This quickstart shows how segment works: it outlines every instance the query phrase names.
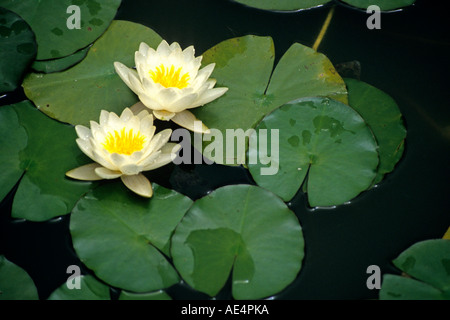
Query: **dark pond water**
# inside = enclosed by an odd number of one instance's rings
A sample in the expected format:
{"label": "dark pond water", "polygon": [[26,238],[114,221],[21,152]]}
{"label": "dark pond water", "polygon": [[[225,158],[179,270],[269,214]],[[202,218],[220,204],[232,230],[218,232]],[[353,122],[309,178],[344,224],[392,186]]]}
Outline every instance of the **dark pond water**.
{"label": "dark pond water", "polygon": [[[329,29],[319,48],[335,65],[351,61],[359,61],[361,68],[360,78],[391,95],[397,102],[403,115],[408,132],[404,157],[393,172],[375,188],[362,194],[350,203],[333,209],[311,209],[306,206],[305,196],[299,193],[289,205],[301,222],[305,236],[306,254],[302,269],[297,279],[274,298],[283,299],[372,299],[378,297],[378,291],[366,288],[368,265],[379,265],[383,273],[397,273],[390,262],[402,251],[418,241],[442,237],[450,224],[449,164],[450,156],[450,92],[448,85],[450,47],[448,22],[445,11],[439,9],[437,1],[417,0],[416,5],[399,12],[382,14],[381,30],[367,30],[366,23],[368,16],[365,12],[342,6],[337,6]],[[311,47],[329,10],[329,6],[296,13],[272,13],[245,7],[227,0],[173,0],[161,1],[139,0],[124,0],[116,19],[135,21],[152,28],[170,42],[177,40],[183,47],[194,44],[198,54],[225,39],[250,34],[271,36],[275,43],[277,57],[281,56],[295,41]],[[45,298],[67,279],[66,269],[69,264],[82,264],[74,254],[68,230],[70,215],[39,224],[9,218],[12,194],[1,204],[0,229],[0,253],[27,270],[35,281],[41,298]],[[220,186],[241,183],[254,183],[244,169],[218,166],[182,166],[164,168],[153,173],[153,180],[163,185],[177,190],[195,199]],[[168,290],[174,299],[206,298],[181,284]],[[2,105],[22,100],[24,95],[19,90],[0,99]],[[230,299],[230,291],[225,289],[217,298]]]}

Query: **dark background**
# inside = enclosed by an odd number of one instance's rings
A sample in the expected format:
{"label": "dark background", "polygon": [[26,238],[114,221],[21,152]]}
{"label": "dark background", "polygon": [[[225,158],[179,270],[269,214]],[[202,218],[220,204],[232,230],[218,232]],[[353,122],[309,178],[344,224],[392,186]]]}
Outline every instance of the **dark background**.
{"label": "dark background", "polygon": [[[302,268],[296,280],[282,292],[276,295],[274,299],[377,299],[379,290],[369,290],[366,286],[368,265],[378,265],[383,273],[399,273],[390,262],[411,245],[422,240],[442,237],[450,224],[449,208],[450,110],[449,69],[450,46],[447,14],[440,1],[418,0],[415,5],[400,11],[381,14],[381,30],[367,30],[366,24],[368,13],[345,6],[337,6],[328,31],[319,48],[336,65],[351,61],[359,61],[361,65],[360,79],[388,93],[396,100],[403,115],[407,132],[405,154],[395,169],[375,188],[362,194],[348,204],[332,209],[312,209],[307,207],[305,197],[301,192],[288,204],[297,215],[303,228],[305,239],[305,257]],[[273,37],[278,59],[295,41],[312,47],[331,5],[300,12],[278,13],[249,8],[229,0],[123,0],[116,19],[128,20],[143,24],[153,29],[169,42],[176,41],[183,47],[193,44],[198,54],[226,39],[250,34]],[[14,190],[0,205],[0,253],[26,270],[36,283],[40,297],[44,299],[67,279],[66,268],[72,264],[82,265],[73,251],[69,230],[70,214],[40,223],[11,219],[10,212]],[[172,165],[153,172],[153,181],[176,190],[196,199],[223,185],[241,183],[254,183],[244,169],[212,165]],[[169,289],[168,293],[175,299],[194,299],[207,297],[189,289],[185,284],[179,284]],[[5,105],[25,99],[21,89],[0,98],[0,104]],[[231,299],[230,291],[226,287],[217,298]]]}

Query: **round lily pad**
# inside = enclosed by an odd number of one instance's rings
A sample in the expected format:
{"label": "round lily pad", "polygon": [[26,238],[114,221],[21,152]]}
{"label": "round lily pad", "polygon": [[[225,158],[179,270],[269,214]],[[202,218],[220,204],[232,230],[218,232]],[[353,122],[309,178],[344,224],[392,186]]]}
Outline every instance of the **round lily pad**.
{"label": "round lily pad", "polygon": [[[207,51],[203,55],[203,61],[205,65],[212,63],[216,64],[212,77],[217,79],[217,86],[230,88],[222,97],[204,106],[192,110],[196,117],[204,122],[207,127],[218,130],[223,137],[223,146],[220,150],[224,157],[212,156],[214,148],[206,148],[214,139],[208,139],[204,137],[202,150],[205,156],[220,164],[229,164],[233,165],[245,163],[245,152],[240,153],[232,135],[227,136],[227,132],[238,130],[246,131],[255,127],[263,117],[278,107],[288,102],[302,97],[319,96],[329,96],[347,103],[346,87],[344,82],[326,56],[298,43],[292,45],[280,60],[274,71],[274,45],[271,37],[249,36],[230,39],[220,43]],[[227,152],[228,147],[233,153]]]}
{"label": "round lily pad", "polygon": [[168,260],[171,234],[192,203],[190,199],[174,191],[169,190],[155,184],[153,185],[154,193],[152,199],[144,199],[128,191],[121,182],[110,182],[91,191],[78,202],[72,213],[70,227],[74,247],[81,260],[101,279],[112,286],[135,292],[149,292],[169,287],[179,281],[178,275]]}
{"label": "round lily pad", "polygon": [[413,299],[424,300],[429,299],[434,300],[441,299],[450,300],[450,241],[445,239],[433,239],[419,242],[413,245],[398,256],[393,262],[395,266],[407,274],[408,278],[394,275],[385,275],[380,292],[380,299],[387,300],[398,299],[402,300]]}
{"label": "round lily pad", "polygon": [[[43,221],[69,213],[79,198],[94,184],[90,182],[73,181],[64,177],[67,171],[86,163],[90,160],[83,154],[75,143],[76,135],[74,128],[68,125],[62,124],[49,118],[39,111],[28,101],[0,108],[0,115],[5,114],[10,122],[4,122],[0,130],[2,144],[0,148],[12,148],[4,150],[0,159],[5,160],[0,166],[5,166],[6,174],[0,177],[2,184],[1,193],[5,194],[17,181],[21,177],[19,185],[13,200],[12,217],[25,219],[33,221]],[[28,139],[24,136],[23,127],[26,131]],[[16,120],[22,127],[18,127]]]}
{"label": "round lily pad", "polygon": [[161,290],[155,292],[147,293],[133,293],[125,291],[122,290],[119,297],[119,300],[171,300],[171,297],[165,292]]}
{"label": "round lily pad", "polygon": [[60,0],[56,1],[50,0],[0,0],[0,6],[8,9],[18,14],[29,24],[36,35],[38,46],[37,60],[41,60],[57,58],[67,56],[88,45],[96,40],[108,27],[114,17],[122,0]]}
{"label": "round lily pad", "polygon": [[349,105],[359,113],[364,119],[371,129],[376,138],[379,147],[378,151],[379,153],[380,161],[376,177],[372,184],[378,183],[383,179],[384,175],[392,171],[403,155],[406,132],[403,122],[402,115],[394,99],[382,91],[364,82],[353,79],[345,79],[349,94]]}
{"label": "round lily pad", "polygon": [[259,299],[278,293],[294,280],[299,272],[304,254],[304,242],[301,227],[294,213],[275,195],[259,187],[248,185],[232,185],[217,189],[208,195],[196,201],[177,228],[172,239],[172,255],[174,264],[184,280],[192,287],[211,296],[215,296],[222,288],[231,274],[232,295],[236,299]]}
{"label": "round lily pad", "polygon": [[38,300],[38,293],[33,280],[32,279],[25,270],[13,263],[7,259],[2,255],[0,255],[0,300]]}
{"label": "round lily pad", "polygon": [[110,300],[110,288],[106,285],[102,283],[90,275],[84,276],[85,275],[72,279],[72,281],[76,281],[79,283],[79,287],[69,288],[66,283],[63,284],[49,295],[48,300]]}
{"label": "round lily pad", "polygon": [[78,63],[85,58],[87,54],[90,47],[86,47],[69,56],[61,58],[48,60],[37,60],[31,65],[32,69],[38,72],[48,73],[59,72],[67,69],[73,66]]}
{"label": "round lily pad", "polygon": [[27,145],[28,137],[25,129],[19,122],[18,116],[13,107],[8,106],[0,107],[0,170],[2,174],[0,177],[0,201],[7,195],[18,181],[23,173],[23,171],[20,166],[21,161],[19,154]]}
{"label": "round lily pad", "polygon": [[374,5],[379,6],[382,11],[386,11],[393,10],[409,6],[415,3],[416,0],[341,0],[341,1],[357,8],[363,9],[367,9],[369,6]]}
{"label": "round lily pad", "polygon": [[19,16],[13,12],[2,8],[0,3],[0,93],[12,91],[16,89],[21,84],[23,76],[28,67],[36,55],[37,47],[34,34],[29,25]]}
{"label": "round lily pad", "polygon": [[125,21],[113,21],[108,29],[91,47],[85,59],[75,66],[63,72],[47,74],[33,73],[26,78],[23,84],[26,96],[34,102],[39,109],[51,117],[66,123],[88,125],[91,120],[98,119],[101,110],[113,111],[119,114],[126,108],[136,103],[138,99],[116,73],[113,65],[114,61],[120,61],[128,65],[134,65],[134,54],[142,41],[151,46],[157,46],[162,39],[154,31],[142,25]]}
{"label": "round lily pad", "polygon": [[[313,207],[334,206],[347,202],[369,187],[375,177],[378,161],[377,144],[371,131],[359,114],[347,105],[328,98],[305,98],[285,105],[276,110],[263,119],[250,138],[249,156],[249,170],[256,183],[280,196],[283,200],[288,201],[292,199],[303,184],[308,196],[309,205]],[[280,147],[274,149],[270,155],[272,159],[271,164],[264,164],[259,159],[267,159],[267,152],[256,143],[261,139],[263,134],[267,136],[267,146],[275,145]],[[272,138],[279,139],[273,143]]]}
{"label": "round lily pad", "polygon": [[279,11],[291,11],[296,10],[307,9],[319,6],[324,4],[330,2],[330,0],[234,0],[237,2],[244,4],[248,6],[266,10]]}

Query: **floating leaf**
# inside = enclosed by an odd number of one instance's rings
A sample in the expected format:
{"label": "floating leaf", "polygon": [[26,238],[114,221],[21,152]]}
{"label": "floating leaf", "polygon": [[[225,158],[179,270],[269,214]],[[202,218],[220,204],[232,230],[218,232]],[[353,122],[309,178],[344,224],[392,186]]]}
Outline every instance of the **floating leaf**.
{"label": "floating leaf", "polygon": [[[74,53],[78,50],[85,47],[97,39],[106,29],[116,14],[118,8],[122,0],[60,0],[56,1],[52,0],[0,0],[0,7],[4,7],[18,14],[29,24],[36,35],[38,46],[37,60],[43,60],[64,57]],[[69,29],[68,24],[75,22],[76,16],[76,13],[71,6],[79,7],[80,29],[75,28]]]}
{"label": "floating leaf", "polygon": [[409,6],[413,4],[417,0],[340,0],[343,2],[351,5],[358,8],[365,9],[372,5],[377,5],[382,11],[386,11],[393,10]]}
{"label": "floating leaf", "polygon": [[7,195],[18,181],[23,173],[23,171],[20,166],[21,161],[20,160],[19,153],[26,147],[28,138],[25,130],[19,122],[17,114],[12,107],[0,107],[0,170],[2,173],[0,177],[0,201]]}
{"label": "floating leaf", "polygon": [[73,66],[78,63],[85,58],[87,54],[90,47],[86,47],[69,56],[61,58],[48,60],[36,60],[31,66],[35,71],[39,72],[48,73],[59,72],[67,69]]}
{"label": "floating leaf", "polygon": [[296,10],[307,9],[319,6],[324,4],[330,2],[330,0],[234,0],[237,2],[244,4],[248,6],[266,10],[281,11],[291,11]]}
{"label": "floating leaf", "polygon": [[79,281],[79,288],[74,288],[70,289],[65,283],[55,290],[48,298],[48,300],[110,300],[110,288],[106,285],[97,280],[92,276],[89,275],[85,276],[80,276],[76,278],[72,279],[72,281]]}
{"label": "floating leaf", "polygon": [[149,293],[132,293],[124,291],[122,291],[119,297],[119,300],[171,300],[171,298],[168,294],[161,290],[158,291]]}
{"label": "floating leaf", "polygon": [[402,115],[395,101],[388,95],[382,91],[366,83],[352,79],[345,79],[349,94],[349,105],[359,113],[368,124],[376,138],[379,148],[378,150],[380,159],[380,163],[377,171],[377,175],[373,183],[375,184],[381,181],[386,173],[391,172],[403,154],[404,146],[404,142],[406,135],[406,130],[403,124]]}
{"label": "floating leaf", "polygon": [[422,300],[429,299],[450,299],[450,241],[443,239],[434,239],[419,242],[413,245],[402,253],[393,262],[395,266],[413,278],[407,278],[394,275],[385,275],[380,292],[380,299],[398,299],[402,300],[411,299],[418,299]]}
{"label": "floating leaf", "polygon": [[0,3],[0,93],[12,91],[18,87],[22,81],[22,78],[29,65],[33,60],[36,54],[37,48],[34,34],[29,25],[19,16],[13,12],[2,8]]}
{"label": "floating leaf", "polygon": [[[220,130],[224,138],[223,152],[224,158],[214,157],[203,149],[205,156],[221,164],[243,164],[246,153],[238,156],[236,152],[232,155],[226,153],[226,145],[231,145],[232,141],[226,139],[227,130],[247,130],[255,127],[264,116],[278,107],[297,98],[312,96],[327,96],[347,102],[345,83],[337,73],[329,60],[323,55],[310,48],[297,43],[290,47],[273,70],[274,58],[274,46],[271,37],[246,36],[227,40],[206,51],[203,55],[203,64],[216,63],[212,77],[217,79],[217,86],[230,88],[226,94],[220,98],[200,108],[192,109],[198,119],[202,120],[208,127]],[[204,142],[205,146],[211,142]]]}
{"label": "floating leaf", "polygon": [[113,111],[120,114],[125,107],[129,107],[138,101],[137,97],[126,85],[116,73],[113,65],[114,61],[120,61],[128,65],[134,65],[134,53],[138,49],[140,42],[145,42],[151,46],[157,46],[161,40],[160,36],[150,29],[142,25],[125,21],[113,21],[108,29],[94,44],[90,49],[85,59],[74,67],[62,72],[43,75],[39,74],[30,74],[25,80],[23,85],[28,98],[32,100],[39,109],[51,117],[64,122],[88,125],[90,120],[98,119],[101,110]]}
{"label": "floating leaf", "polygon": [[301,227],[296,217],[278,197],[263,189],[249,185],[233,185],[220,188],[201,199],[196,201],[177,228],[172,239],[172,255],[175,266],[185,281],[196,290],[215,296],[223,286],[232,271],[232,294],[235,299],[256,299],[266,297],[279,292],[295,279],[301,267],[304,243]]}
{"label": "floating leaf", "polygon": [[0,300],[38,300],[38,293],[33,280],[32,279],[25,270],[13,263],[6,259],[4,256],[0,255]]}
{"label": "floating leaf", "polygon": [[[12,217],[36,221],[44,221],[54,217],[69,213],[78,199],[93,185],[89,182],[71,181],[65,177],[65,172],[88,162],[88,158],[84,156],[75,143],[76,133],[72,126],[62,124],[50,119],[33,107],[29,101],[25,101],[18,104],[2,107],[0,114],[8,114],[5,120],[10,119],[12,123],[4,122],[1,128],[2,134],[2,148],[11,146],[11,150],[2,153],[2,157],[12,157],[6,161],[8,173],[4,176],[6,180],[6,188],[2,187],[2,194],[10,187],[23,175],[13,200]],[[25,141],[23,129],[17,128],[16,115],[20,125],[24,127],[28,135],[28,143],[23,150]],[[22,149],[18,154],[20,162],[19,169],[17,165],[17,157],[15,153]],[[12,125],[12,131],[7,130]]]}
{"label": "floating leaf", "polygon": [[[321,206],[330,206],[342,204],[352,199],[370,186],[375,176],[378,163],[377,145],[372,133],[360,115],[347,105],[327,98],[307,98],[284,105],[263,119],[250,139],[249,156],[249,170],[256,183],[280,196],[283,200],[288,201],[292,199],[304,182],[309,202],[312,207]],[[268,165],[262,164],[261,160],[267,157],[264,151],[258,147],[257,141],[267,132],[267,145],[272,146],[271,135],[272,130],[279,130],[279,154],[274,154],[277,150],[271,151],[272,163]],[[270,165],[274,168],[274,172],[264,173]]]}
{"label": "floating leaf", "polygon": [[113,286],[135,292],[146,292],[158,290],[168,287],[178,282],[178,275],[164,255],[169,256],[170,237],[173,231],[192,203],[190,199],[182,195],[154,184],[154,196],[150,199],[145,199],[137,196],[130,192],[119,182],[112,182],[95,189],[82,198],[74,209],[71,217],[70,228],[74,247],[81,260],[102,280]]}
{"label": "floating leaf", "polygon": [[352,79],[344,79],[347,84],[349,105],[359,113],[364,119],[372,130],[378,143],[379,147],[378,151],[380,158],[377,175],[373,183],[376,184],[382,180],[385,174],[391,172],[403,154],[406,130],[403,124],[402,115],[395,101],[388,95],[382,91],[364,82]]}

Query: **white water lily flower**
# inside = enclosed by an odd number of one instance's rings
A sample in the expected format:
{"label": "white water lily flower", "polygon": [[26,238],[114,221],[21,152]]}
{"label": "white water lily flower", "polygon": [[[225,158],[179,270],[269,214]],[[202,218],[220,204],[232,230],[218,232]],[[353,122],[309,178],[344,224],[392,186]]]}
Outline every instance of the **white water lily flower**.
{"label": "white water lily flower", "polygon": [[[175,42],[169,45],[164,39],[155,50],[144,43],[140,44],[139,50],[135,54],[136,71],[119,62],[114,62],[115,70],[121,78],[147,108],[151,109],[155,117],[161,120],[170,120],[190,130],[194,131],[193,121],[199,121],[188,109],[199,107],[221,97],[229,88],[214,88],[217,80],[209,78],[215,67],[214,62],[200,69],[202,56],[196,57],[193,45],[183,50],[179,44]],[[201,128],[201,132],[208,132],[208,128],[204,124]]]}
{"label": "white water lily flower", "polygon": [[147,110],[141,111],[138,115],[134,115],[130,109],[126,108],[119,117],[113,112],[101,111],[100,122],[90,121],[90,129],[79,124],[75,127],[78,137],[76,141],[81,150],[95,162],[69,171],[65,175],[75,179],[88,181],[120,178],[127,187],[134,192],[144,197],[151,197],[153,193],[150,181],[140,172],[156,169],[169,163],[175,158],[180,145],[168,142],[173,130],[167,129],[155,134],[156,128],[153,124],[153,117]]}

